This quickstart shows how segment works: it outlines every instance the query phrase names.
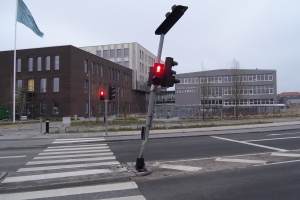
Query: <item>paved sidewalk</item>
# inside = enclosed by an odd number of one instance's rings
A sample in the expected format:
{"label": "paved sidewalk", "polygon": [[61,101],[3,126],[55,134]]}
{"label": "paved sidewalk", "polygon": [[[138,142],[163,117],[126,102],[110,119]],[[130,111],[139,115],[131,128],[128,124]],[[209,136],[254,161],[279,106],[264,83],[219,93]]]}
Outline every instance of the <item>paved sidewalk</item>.
{"label": "paved sidewalk", "polygon": [[[274,123],[260,124],[238,125],[209,127],[197,128],[184,128],[184,124],[182,128],[174,129],[150,130],[150,138],[178,137],[194,136],[205,135],[212,135],[255,132],[274,131],[300,129],[300,118],[276,118],[274,119],[231,120],[224,121],[204,122],[206,124],[213,124],[217,125],[233,123],[239,124],[243,123],[258,122],[258,121],[265,122],[272,122]],[[54,139],[58,138],[79,137],[105,137],[106,140],[113,140],[111,141],[119,140],[140,139],[141,132],[140,130],[124,131],[108,132],[107,137],[105,131],[102,131],[90,133],[60,133],[40,134],[38,129],[35,131],[19,131],[7,133],[3,134],[0,130],[0,140],[32,139]],[[60,127],[64,129],[64,128],[60,122],[53,122],[50,126]]]}

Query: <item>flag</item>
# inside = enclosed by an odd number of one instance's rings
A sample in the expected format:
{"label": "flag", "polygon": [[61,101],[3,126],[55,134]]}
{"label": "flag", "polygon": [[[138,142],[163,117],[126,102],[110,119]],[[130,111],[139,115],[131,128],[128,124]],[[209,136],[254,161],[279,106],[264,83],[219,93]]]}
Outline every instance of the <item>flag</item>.
{"label": "flag", "polygon": [[29,28],[36,34],[41,37],[43,37],[44,33],[40,31],[37,25],[36,24],[34,19],[29,10],[25,4],[22,0],[18,0],[17,18],[17,21],[23,24]]}

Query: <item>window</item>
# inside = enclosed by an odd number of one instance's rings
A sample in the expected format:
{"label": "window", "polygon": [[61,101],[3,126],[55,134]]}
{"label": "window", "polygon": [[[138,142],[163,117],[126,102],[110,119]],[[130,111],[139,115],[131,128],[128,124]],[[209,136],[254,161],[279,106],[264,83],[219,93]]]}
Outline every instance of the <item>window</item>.
{"label": "window", "polygon": [[103,53],[103,57],[107,59],[108,59],[108,50],[104,50]]}
{"label": "window", "polygon": [[99,103],[98,108],[98,113],[101,113],[101,103]]}
{"label": "window", "polygon": [[271,81],[273,81],[273,75],[271,74],[268,75],[268,80]]}
{"label": "window", "polygon": [[89,105],[88,107],[88,101],[86,101],[85,104],[85,114],[87,114],[89,109],[88,110]]}
{"label": "window", "polygon": [[111,68],[109,66],[108,71],[108,76],[109,80],[111,78],[110,74],[111,76]]}
{"label": "window", "polygon": [[28,70],[29,72],[33,71],[33,58],[28,58]]}
{"label": "window", "polygon": [[41,57],[37,57],[37,71],[41,71]]}
{"label": "window", "polygon": [[59,56],[54,56],[54,70],[59,70]]}
{"label": "window", "polygon": [[248,77],[248,81],[251,82],[253,81],[253,75],[249,75]]}
{"label": "window", "polygon": [[247,82],[247,76],[242,76],[242,82]]}
{"label": "window", "polygon": [[102,78],[103,75],[103,65],[101,65],[100,70],[100,74]]}
{"label": "window", "polygon": [[17,59],[17,67],[16,72],[21,72],[21,59],[19,59],[21,58]]}
{"label": "window", "polygon": [[92,62],[92,66],[91,69],[93,75],[94,73],[94,64],[96,63]]}
{"label": "window", "polygon": [[92,85],[92,89],[91,87],[92,93],[93,95],[94,93],[94,87],[95,89],[94,85],[95,87],[95,82],[93,80]]}
{"label": "window", "polygon": [[110,51],[110,58],[115,58],[115,50],[113,49],[111,50]]}
{"label": "window", "polygon": [[53,78],[53,92],[59,92],[59,78]]}
{"label": "window", "polygon": [[101,50],[97,50],[96,53],[97,56],[101,57]]}
{"label": "window", "polygon": [[124,61],[124,66],[128,68],[129,68],[129,61]]}
{"label": "window", "polygon": [[47,89],[46,85],[47,87],[46,78],[41,78],[40,81],[40,91],[41,93],[45,93],[47,90]]}
{"label": "window", "polygon": [[121,58],[122,56],[122,50],[121,49],[117,49],[117,58]]}
{"label": "window", "polygon": [[120,81],[120,71],[118,69],[117,74],[117,81]]}
{"label": "window", "polygon": [[84,73],[88,73],[88,60],[85,59],[84,62]]}
{"label": "window", "polygon": [[52,102],[52,110],[53,114],[59,114],[59,105],[58,101],[54,100]]}
{"label": "window", "polygon": [[116,106],[115,102],[113,102],[113,109],[112,107],[113,112],[115,112]]}
{"label": "window", "polygon": [[46,101],[40,101],[40,114],[46,114]]}
{"label": "window", "polygon": [[22,88],[22,80],[20,79],[21,80],[16,80],[16,90],[21,90]]}
{"label": "window", "polygon": [[117,64],[122,65],[122,60],[121,62],[117,62]]}
{"label": "window", "polygon": [[85,80],[84,83],[84,92],[87,93],[88,93],[88,80]]}
{"label": "window", "polygon": [[28,91],[29,91],[33,92],[34,90],[34,79],[28,79]]}
{"label": "window", "polygon": [[50,56],[46,56],[45,63],[45,70],[50,70]]}
{"label": "window", "polygon": [[129,57],[129,48],[125,48],[124,51],[124,57]]}

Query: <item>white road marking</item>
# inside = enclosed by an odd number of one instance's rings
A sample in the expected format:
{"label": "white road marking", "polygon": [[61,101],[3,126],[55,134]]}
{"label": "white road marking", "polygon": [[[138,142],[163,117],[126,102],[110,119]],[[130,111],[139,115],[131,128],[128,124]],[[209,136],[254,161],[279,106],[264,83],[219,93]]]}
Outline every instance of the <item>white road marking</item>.
{"label": "white road marking", "polygon": [[75,151],[71,151],[55,152],[50,152],[40,153],[37,155],[55,155],[64,154],[64,155],[68,154],[87,153],[103,152],[110,152],[110,149],[106,148],[108,149],[91,150]]}
{"label": "white road marking", "polygon": [[278,140],[291,139],[300,138],[300,136],[296,136],[298,137],[292,137],[278,138],[274,138],[264,139],[252,140],[248,140],[244,142],[250,142],[263,141]]}
{"label": "white road marking", "polygon": [[85,140],[77,140],[63,141],[57,141],[56,143],[56,141],[52,143],[55,144],[70,143],[78,143],[87,142],[100,141],[104,141],[104,139],[96,139],[90,140],[92,139],[89,139]]}
{"label": "white road marking", "polygon": [[241,163],[257,164],[264,164],[268,161],[259,160],[255,160],[243,159],[239,159],[223,158],[218,158],[214,161],[232,162]]}
{"label": "white road marking", "polygon": [[96,166],[113,165],[117,165],[121,164],[117,161],[109,161],[107,162],[100,162],[94,163],[80,164],[62,165],[53,166],[39,167],[25,168],[21,168],[16,172],[23,172],[38,171],[49,170],[64,169],[75,168],[92,167]]}
{"label": "white road marking", "polygon": [[66,155],[50,156],[45,156],[35,157],[34,160],[47,159],[52,159],[67,158],[83,157],[101,156],[105,156],[112,155],[114,154],[111,152],[107,152],[103,153],[96,153],[90,154],[92,153],[86,154],[80,154]]}
{"label": "white road marking", "polygon": [[144,196],[140,195],[136,196],[132,196],[122,197],[115,198],[101,199],[102,200],[146,200]]}
{"label": "white road marking", "polygon": [[68,172],[52,173],[46,174],[32,175],[13,177],[8,177],[1,183],[10,183],[17,182],[32,181],[48,179],[61,178],[67,177],[82,176],[98,174],[107,173],[112,173],[112,171],[108,169],[94,169],[90,170],[76,171]]}
{"label": "white road marking", "polygon": [[76,147],[74,148],[83,147],[92,147],[103,146],[107,146],[107,144],[93,144],[89,145],[79,145],[67,146],[63,145],[65,146],[55,146],[49,147],[46,149],[50,149],[65,148],[71,148]]}
{"label": "white road marking", "polygon": [[291,157],[300,157],[300,154],[285,153],[281,153],[275,152],[270,155],[275,156]]}
{"label": "white road marking", "polygon": [[294,133],[289,133],[275,134],[270,134],[267,136],[273,136],[280,135],[284,135],[295,134],[299,134],[300,132],[296,132]]}
{"label": "white road marking", "polygon": [[44,152],[49,152],[62,151],[66,151],[81,150],[86,150],[101,149],[107,149],[110,147],[106,146],[102,146],[98,147],[93,147],[77,148],[71,148],[70,150],[70,148],[54,149],[45,149]]}
{"label": "white road marking", "polygon": [[249,145],[263,148],[270,149],[278,151],[280,151],[284,152],[288,151],[288,150],[277,148],[272,147],[263,145],[256,144],[248,142],[235,140],[231,139],[224,138],[215,136],[210,136],[213,138],[224,140],[238,143]]}
{"label": "white road marking", "polygon": [[96,140],[100,139],[105,140],[104,138],[100,138],[96,137],[92,138],[88,138],[82,137],[84,138],[77,138],[63,139],[57,139],[54,141],[66,141],[81,140],[92,140],[96,139]]}
{"label": "white road marking", "polygon": [[26,157],[26,155],[22,155],[20,156],[12,156],[0,157],[0,159],[13,158]]}
{"label": "white road marking", "polygon": [[3,200],[23,200],[40,198],[61,197],[61,196],[74,195],[85,194],[103,192],[121,190],[135,189],[139,188],[135,182],[124,182],[126,183],[107,184],[103,185],[87,186],[79,187],[67,188],[59,189],[45,190],[29,192],[18,193],[6,194],[0,194],[0,199]]}
{"label": "white road marking", "polygon": [[164,165],[160,165],[160,168],[172,169],[176,170],[187,171],[191,171],[195,172],[193,171],[198,171],[202,169],[203,168],[198,167],[194,167],[179,165],[174,165],[162,164]]}
{"label": "white road marking", "polygon": [[[267,163],[264,165],[272,165],[283,164],[290,163],[299,162],[300,160],[289,160],[291,161],[287,161],[272,163]],[[256,165],[259,166],[263,166],[261,165]]]}
{"label": "white road marking", "polygon": [[108,156],[106,157],[90,158],[73,159],[58,160],[42,161],[32,161],[27,163],[26,165],[30,165],[45,164],[63,163],[76,162],[94,161],[107,160],[117,159],[114,157],[116,156]]}

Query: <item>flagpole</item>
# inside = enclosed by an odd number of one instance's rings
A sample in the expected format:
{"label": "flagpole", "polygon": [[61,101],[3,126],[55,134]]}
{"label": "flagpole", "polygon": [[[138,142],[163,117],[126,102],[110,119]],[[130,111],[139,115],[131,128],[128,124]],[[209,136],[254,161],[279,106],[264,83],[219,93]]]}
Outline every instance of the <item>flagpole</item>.
{"label": "flagpole", "polygon": [[14,49],[14,62],[13,79],[13,123],[15,123],[15,101],[16,85],[16,41],[17,25],[17,20],[18,4],[18,0],[16,0],[16,10],[15,27],[15,32]]}

